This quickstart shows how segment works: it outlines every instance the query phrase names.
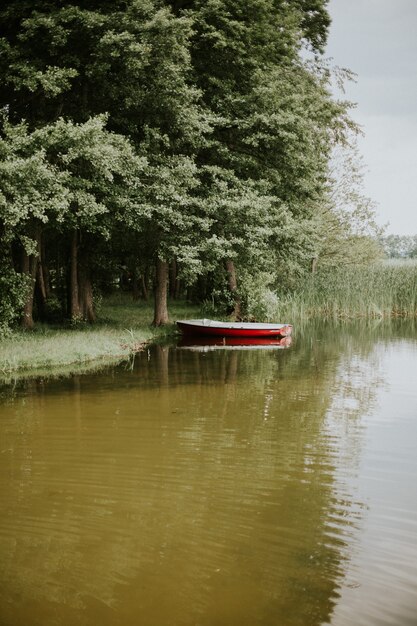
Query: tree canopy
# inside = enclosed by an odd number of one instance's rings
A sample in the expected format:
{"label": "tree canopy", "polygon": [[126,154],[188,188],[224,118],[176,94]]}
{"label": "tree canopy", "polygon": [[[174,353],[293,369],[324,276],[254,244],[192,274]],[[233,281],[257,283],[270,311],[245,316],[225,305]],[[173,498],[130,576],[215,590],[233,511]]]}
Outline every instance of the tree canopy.
{"label": "tree canopy", "polygon": [[[357,234],[346,228],[340,204],[346,201],[332,178],[332,155],[337,144],[342,146],[353,126],[348,115],[350,105],[332,96],[330,71],[322,57],[330,22],[325,0],[136,0],[63,3],[56,0],[4,1],[0,9],[0,109],[0,243],[1,329],[20,319],[25,328],[50,317],[95,321],[94,294],[117,283],[146,298],[151,288],[155,295],[155,325],[168,322],[167,292],[201,300],[220,292],[236,316],[244,314],[245,286],[262,274],[271,289],[287,288],[297,275],[308,272],[317,253],[324,258],[332,246],[342,251]],[[372,209],[360,213],[363,198],[349,196],[360,224],[372,222]],[[325,233],[324,224],[338,224]]]}

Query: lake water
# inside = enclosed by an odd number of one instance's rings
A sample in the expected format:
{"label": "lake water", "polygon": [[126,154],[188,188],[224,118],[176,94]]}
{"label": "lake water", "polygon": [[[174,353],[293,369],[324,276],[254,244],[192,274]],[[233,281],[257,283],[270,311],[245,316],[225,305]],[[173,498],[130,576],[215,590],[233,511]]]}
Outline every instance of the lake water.
{"label": "lake water", "polygon": [[412,323],[311,326],[298,330],[289,348],[226,348],[199,350],[157,346],[138,354],[134,361],[93,374],[60,379],[27,380],[0,388],[0,625],[7,626],[311,626],[330,624],[334,626],[417,625],[417,326]]}

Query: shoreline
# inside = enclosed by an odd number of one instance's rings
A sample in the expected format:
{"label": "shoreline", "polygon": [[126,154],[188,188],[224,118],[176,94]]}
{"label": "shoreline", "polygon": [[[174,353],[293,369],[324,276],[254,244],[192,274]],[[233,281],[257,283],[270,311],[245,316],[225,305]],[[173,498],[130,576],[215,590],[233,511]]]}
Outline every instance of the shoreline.
{"label": "shoreline", "polygon": [[117,298],[104,303],[99,313],[98,323],[91,325],[87,324],[73,327],[57,327],[40,325],[32,331],[17,330],[9,335],[0,339],[0,384],[9,384],[18,379],[42,376],[59,376],[73,371],[92,370],[107,364],[115,364],[128,359],[151,343],[172,336],[175,331],[175,319],[189,317],[196,314],[197,308],[180,302],[172,304],[171,309],[172,322],[166,326],[157,328],[151,326],[152,308],[148,303],[137,303],[125,298]]}
{"label": "shoreline", "polygon": [[[57,377],[70,375],[78,373],[82,374],[94,371],[110,365],[116,365],[130,359],[138,352],[145,349],[157,336],[140,341],[136,341],[131,344],[119,344],[119,350],[98,352],[96,348],[93,354],[87,355],[88,345],[84,354],[78,356],[74,355],[61,358],[45,357],[41,360],[34,358],[23,361],[17,358],[11,363],[0,362],[0,385],[10,384],[17,380],[41,377]],[[38,347],[42,345],[47,349],[48,341],[44,340]],[[14,337],[12,343],[18,343]],[[31,344],[29,338],[25,343]],[[54,337],[55,342],[59,337]]]}

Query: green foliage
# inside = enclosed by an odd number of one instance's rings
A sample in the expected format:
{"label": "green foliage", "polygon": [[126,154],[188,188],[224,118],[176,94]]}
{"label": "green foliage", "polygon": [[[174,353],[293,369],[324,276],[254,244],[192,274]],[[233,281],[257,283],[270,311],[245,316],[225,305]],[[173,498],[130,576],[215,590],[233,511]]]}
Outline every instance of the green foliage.
{"label": "green foliage", "polygon": [[383,252],[379,242],[383,229],[376,222],[376,204],[363,192],[365,168],[358,150],[355,136],[351,132],[346,135],[344,142],[333,147],[328,166],[328,175],[326,191],[323,201],[318,204],[312,221],[314,225],[314,258],[316,267],[334,267],[374,263],[382,258]]}
{"label": "green foliage", "polygon": [[145,163],[144,159],[136,157],[126,138],[105,130],[105,117],[96,117],[83,124],[75,124],[62,118],[30,133],[25,122],[15,126],[5,123],[3,136],[0,140],[0,181],[2,191],[0,197],[0,219],[6,229],[14,228],[14,233],[25,228],[32,219],[45,223],[52,221],[70,227],[77,222],[89,230],[103,230],[103,224],[98,217],[109,212],[111,206],[119,202],[121,194],[137,169]]}
{"label": "green foliage", "polygon": [[[0,301],[0,338],[9,334],[14,323],[16,322],[25,301],[28,282],[25,276],[16,272],[5,257],[4,253],[0,253],[0,292],[1,296]],[[0,249],[3,248],[4,242],[0,241]]]}
{"label": "green foliage", "polygon": [[[324,3],[273,3],[263,0],[223,2],[187,2],[187,15],[193,18],[195,31],[191,53],[197,81],[204,103],[216,116],[213,120],[213,133],[206,147],[200,151],[199,160],[204,164],[200,194],[206,197],[206,207],[211,218],[211,226],[206,248],[202,250],[207,268],[219,266],[228,258],[235,262],[240,280],[245,275],[255,275],[262,271],[269,271],[287,284],[310,268],[318,229],[312,220],[327,194],[327,166],[333,141],[347,133],[350,123],[347,117],[348,104],[332,99],[330,87],[330,73],[324,63],[303,61],[300,55],[304,35],[317,50],[325,39],[328,23]],[[311,17],[311,30],[306,26]]]}
{"label": "green foliage", "polygon": [[2,315],[6,327],[19,316],[24,294],[35,293],[35,315],[44,320],[67,314],[84,320],[92,296],[124,279],[130,285],[141,283],[144,295],[152,287],[156,259],[175,265],[174,284],[189,288],[194,297],[229,305],[235,298],[227,290],[226,261],[237,269],[238,295],[248,317],[269,317],[274,306],[309,273],[313,257],[321,266],[373,261],[379,253],[372,205],[363,197],[356,155],[344,159],[343,177],[334,175],[329,165],[335,143],[349,144],[353,124],[349,118],[350,104],[333,98],[331,68],[321,59],[330,23],[325,0],[135,0],[69,4],[51,0],[18,3],[6,0],[0,8],[1,127],[0,132],[0,233],[9,251],[0,264],[0,277],[8,287],[10,306]]}
{"label": "green foliage", "polygon": [[57,166],[49,161],[43,143],[38,141],[28,130],[27,124],[23,123],[13,126],[6,122],[4,126],[3,137],[0,137],[0,219],[5,230],[18,229],[22,225],[26,225],[30,219],[36,219],[43,223],[47,222],[50,214],[55,213],[59,219],[69,207],[70,199],[65,184],[65,173],[60,171]]}
{"label": "green foliage", "polygon": [[279,297],[277,293],[273,288],[270,273],[260,273],[255,275],[247,275],[242,278],[240,291],[242,296],[244,315],[245,319],[256,321],[276,321],[276,312],[279,305]]}
{"label": "green foliage", "polygon": [[179,146],[193,145],[200,140],[201,125],[206,125],[198,104],[198,92],[188,79],[190,68],[189,53],[190,19],[174,17],[167,8],[151,0],[118,0],[89,7],[82,3],[66,6],[57,1],[38,0],[29,8],[26,3],[3,2],[0,11],[0,22],[2,29],[0,68],[4,77],[1,104],[8,107],[12,123],[26,118],[31,127],[50,123],[60,116],[82,122],[100,113],[109,113],[109,125],[112,130],[126,134],[138,144],[147,141],[151,143],[153,151],[159,152],[163,144],[176,152]]}
{"label": "green foliage", "polygon": [[[15,126],[5,123],[3,136],[0,140],[0,222],[4,242],[11,249],[19,247],[32,257],[39,255],[38,244],[34,239],[34,233],[41,225],[57,231],[67,232],[76,228],[105,237],[109,236],[112,216],[129,192],[128,184],[137,171],[146,163],[145,159],[137,157],[126,138],[106,131],[104,117],[89,119],[85,124],[76,124],[61,119],[30,132],[25,122]],[[0,277],[4,284],[5,295],[0,318],[6,328],[17,317],[27,295],[28,277],[14,270],[11,252],[0,265]],[[45,320],[53,307],[55,315],[59,307],[48,305],[44,312]]]}
{"label": "green foliage", "polygon": [[[186,156],[161,158],[159,163],[150,164],[144,168],[141,174],[134,182],[129,202],[122,207],[119,217],[131,227],[153,243],[153,249],[163,257],[172,258],[176,256],[186,258],[187,254],[186,248],[195,240],[197,236],[207,230],[208,222],[204,219],[204,215],[199,214],[197,204],[191,193],[198,186],[197,169],[192,159]],[[192,265],[192,255],[189,260]]]}
{"label": "green foliage", "polygon": [[33,141],[43,146],[50,161],[63,176],[70,209],[64,216],[59,216],[58,221],[69,227],[80,226],[88,231],[94,231],[107,234],[106,220],[101,217],[116,209],[127,195],[128,187],[139,170],[144,167],[146,161],[136,156],[127,138],[107,131],[105,127],[106,119],[102,116],[89,119],[82,125],[61,119],[32,133]]}

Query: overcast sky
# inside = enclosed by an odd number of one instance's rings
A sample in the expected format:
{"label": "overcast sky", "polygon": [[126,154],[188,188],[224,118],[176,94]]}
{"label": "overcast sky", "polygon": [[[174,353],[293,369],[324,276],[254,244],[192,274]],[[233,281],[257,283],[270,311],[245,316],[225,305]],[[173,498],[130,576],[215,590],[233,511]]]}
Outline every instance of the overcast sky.
{"label": "overcast sky", "polygon": [[328,6],[332,21],[326,55],[333,58],[335,65],[349,68],[357,74],[357,83],[348,86],[347,97],[358,104],[352,116],[363,128],[366,137],[360,140],[360,148],[369,171],[365,179],[365,192],[378,204],[378,223],[383,224],[390,222],[386,233],[405,234],[417,234],[417,0],[330,0]]}

